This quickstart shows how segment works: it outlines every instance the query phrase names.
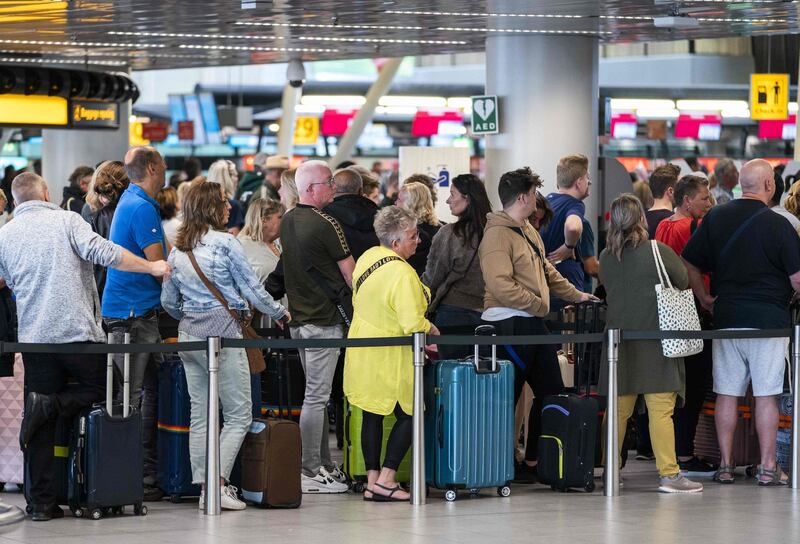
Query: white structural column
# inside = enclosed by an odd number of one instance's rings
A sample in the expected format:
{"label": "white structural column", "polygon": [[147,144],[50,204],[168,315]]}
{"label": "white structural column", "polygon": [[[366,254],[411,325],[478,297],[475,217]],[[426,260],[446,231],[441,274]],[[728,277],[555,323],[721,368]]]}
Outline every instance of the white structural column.
{"label": "white structural column", "polygon": [[[499,207],[497,188],[501,173],[528,165],[543,178],[545,194],[556,190],[556,166],[561,156],[580,152],[590,158],[592,181],[597,180],[598,118],[598,39],[590,36],[505,34],[491,33],[486,42],[486,94],[498,96],[500,134],[486,136],[486,186],[494,207]],[[586,217],[596,229],[598,186],[594,184],[590,198],[586,200]]]}
{"label": "white structural column", "polygon": [[296,107],[299,103],[302,96],[302,87],[294,88],[287,82],[284,86],[282,97],[282,114],[278,136],[278,155],[293,156],[294,138],[296,119]]}
{"label": "white structural column", "polygon": [[63,130],[49,129],[43,130],[42,157],[42,174],[48,185],[52,201],[57,204],[61,203],[63,189],[68,183],[68,177],[77,166],[84,165],[94,167],[97,163],[107,160],[117,160],[122,161],[129,146],[129,132],[130,102],[120,103],[119,115],[120,127],[116,130]]}

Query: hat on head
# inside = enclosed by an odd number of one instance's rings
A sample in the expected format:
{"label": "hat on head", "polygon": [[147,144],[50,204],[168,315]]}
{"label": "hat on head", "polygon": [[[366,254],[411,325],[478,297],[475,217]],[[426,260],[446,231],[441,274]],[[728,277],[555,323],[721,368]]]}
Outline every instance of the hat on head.
{"label": "hat on head", "polygon": [[283,155],[275,155],[267,158],[264,164],[264,169],[281,169],[286,170],[290,168],[288,156]]}
{"label": "hat on head", "polygon": [[255,156],[253,160],[254,165],[260,168],[265,168],[265,165],[270,157],[267,153],[263,152],[258,152]]}

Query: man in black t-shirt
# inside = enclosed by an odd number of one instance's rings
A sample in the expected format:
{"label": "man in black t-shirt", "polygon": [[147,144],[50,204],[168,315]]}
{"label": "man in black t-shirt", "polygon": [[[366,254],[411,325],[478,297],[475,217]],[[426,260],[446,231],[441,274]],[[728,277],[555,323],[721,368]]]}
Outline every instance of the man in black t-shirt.
{"label": "man in black t-shirt", "polygon": [[[703,306],[712,311],[716,329],[763,329],[786,328],[791,324],[789,304],[794,293],[800,290],[800,239],[786,219],[769,211],[768,205],[775,188],[772,168],[767,161],[756,159],[747,163],[740,172],[742,198],[712,209],[689,240],[682,254],[687,266],[692,289]],[[736,426],[738,397],[744,396],[750,381],[756,401],[756,422],[761,454],[757,477],[760,485],[786,485],[788,478],[776,465],[776,438],[778,422],[777,400],[783,389],[784,358],[788,340],[783,338],[763,339],[713,340],[714,390],[717,394],[716,424],[722,462],[714,478],[723,483],[731,483],[734,477],[732,456],[733,436]],[[711,294],[707,292],[702,277],[703,272],[711,274]]]}
{"label": "man in black t-shirt", "polygon": [[656,168],[650,176],[649,183],[654,200],[654,204],[650,209],[646,211],[646,217],[648,228],[649,239],[655,239],[655,232],[660,222],[672,216],[674,208],[674,187],[676,183],[681,169],[675,165],[669,164]]}
{"label": "man in black t-shirt", "polygon": [[[345,302],[350,295],[354,262],[339,222],[320,210],[333,200],[334,184],[331,171],[323,161],[308,161],[297,168],[295,179],[299,195],[299,204],[283,217],[281,226],[282,256],[286,292],[290,311],[293,317],[291,331],[293,338],[342,338],[344,334],[344,319],[334,299]],[[330,395],[339,353],[337,348],[308,348],[298,350],[306,377],[305,396],[299,421],[303,445],[301,482],[304,493],[341,493],[347,491],[346,478],[340,469],[332,462],[328,445],[328,420],[326,408]]]}

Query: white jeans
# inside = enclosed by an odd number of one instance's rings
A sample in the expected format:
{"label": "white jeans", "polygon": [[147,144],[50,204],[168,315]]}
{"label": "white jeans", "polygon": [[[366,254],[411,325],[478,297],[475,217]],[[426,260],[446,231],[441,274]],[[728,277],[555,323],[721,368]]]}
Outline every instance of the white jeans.
{"label": "white jeans", "polygon": [[[227,481],[243,441],[252,422],[251,382],[248,362],[245,350],[238,348],[226,348],[220,351],[219,372],[219,396],[222,407],[224,423],[220,437],[220,475]],[[193,484],[205,483],[206,446],[208,398],[208,364],[206,351],[178,352],[184,366],[191,403],[190,433],[189,437]],[[179,342],[194,342],[207,340],[179,332]]]}

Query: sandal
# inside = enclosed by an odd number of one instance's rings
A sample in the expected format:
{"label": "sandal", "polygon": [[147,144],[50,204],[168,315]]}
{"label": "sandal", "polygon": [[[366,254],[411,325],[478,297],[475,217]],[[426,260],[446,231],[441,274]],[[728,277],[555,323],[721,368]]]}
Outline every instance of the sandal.
{"label": "sandal", "polygon": [[[365,487],[362,497],[364,501],[368,502],[372,502],[376,499],[374,499],[375,494],[373,490],[368,488],[369,487]],[[370,493],[370,497],[367,497],[366,493]]]}
{"label": "sandal", "polygon": [[373,491],[370,491],[372,494],[371,500],[375,502],[408,502],[409,499],[396,498],[392,496],[398,491],[403,491],[399,484],[394,487],[387,487],[382,485],[376,482],[374,485],[390,493],[387,495],[380,494]]}
{"label": "sandal", "polygon": [[735,466],[727,466],[721,465],[715,472],[712,480],[722,484],[733,484],[735,481]]}
{"label": "sandal", "polygon": [[789,476],[776,464],[776,468],[771,470],[766,468],[762,465],[759,465],[757,470],[756,477],[759,486],[787,486],[789,482]]}

